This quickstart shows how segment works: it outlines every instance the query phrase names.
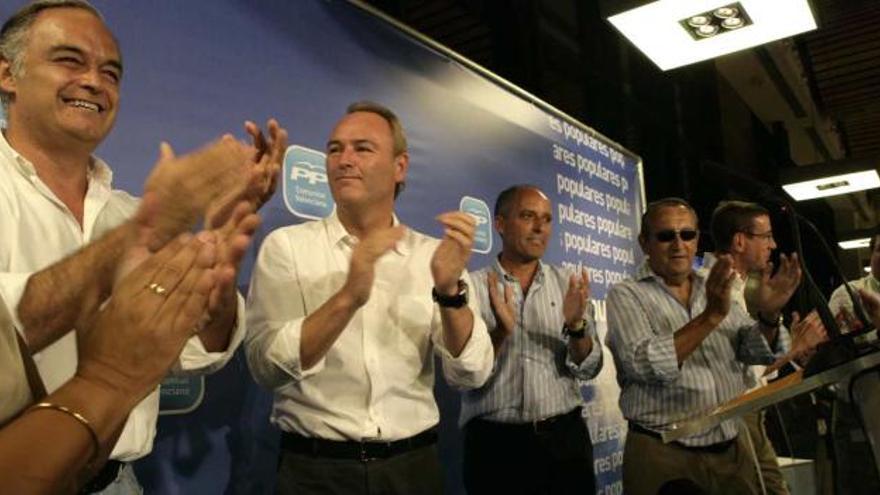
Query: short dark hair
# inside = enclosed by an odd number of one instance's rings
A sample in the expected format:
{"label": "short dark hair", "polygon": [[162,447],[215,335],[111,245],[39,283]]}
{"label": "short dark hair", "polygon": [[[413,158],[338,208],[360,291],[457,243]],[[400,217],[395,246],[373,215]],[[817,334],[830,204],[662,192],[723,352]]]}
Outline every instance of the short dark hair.
{"label": "short dark hair", "polygon": [[648,225],[658,211],[664,208],[673,207],[677,206],[686,208],[694,218],[696,224],[698,217],[693,207],[684,199],[676,197],[667,197],[652,202],[647,205],[646,209],[641,218],[639,238],[646,239],[649,233]]}
{"label": "short dark hair", "polygon": [[[362,100],[351,103],[346,110],[346,114],[361,112],[373,113],[383,118],[390,125],[393,142],[393,153],[395,157],[407,151],[408,147],[406,135],[401,123],[396,114],[391,110],[385,106],[375,102],[367,100]],[[405,181],[400,181],[395,186],[394,196],[396,199],[405,188]]]}
{"label": "short dark hair", "polygon": [[[45,10],[63,8],[74,8],[88,11],[103,21],[103,17],[99,11],[86,0],[36,0],[23,6],[4,22],[0,31],[0,58],[9,62],[11,71],[13,76],[20,76],[22,71],[24,58],[24,49],[29,31],[39,14]],[[0,96],[4,109],[9,103],[10,95],[4,92]]]}
{"label": "short dark hair", "polygon": [[493,214],[496,217],[500,216],[505,217],[507,216],[516,198],[521,191],[530,190],[541,191],[537,186],[530,184],[517,184],[504,189],[497,197],[494,207]]}
{"label": "short dark hair", "polygon": [[739,201],[722,201],[715,209],[712,214],[710,227],[716,250],[726,252],[730,250],[735,234],[739,232],[748,232],[755,218],[763,216],[769,216],[769,211],[758,203]]}

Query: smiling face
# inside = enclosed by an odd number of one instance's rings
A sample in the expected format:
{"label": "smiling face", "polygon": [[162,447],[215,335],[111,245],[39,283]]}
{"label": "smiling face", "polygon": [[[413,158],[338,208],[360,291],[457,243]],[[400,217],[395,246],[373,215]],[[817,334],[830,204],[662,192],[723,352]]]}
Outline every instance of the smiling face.
{"label": "smiling face", "polygon": [[526,188],[518,191],[508,211],[495,217],[495,227],[502,239],[503,245],[503,256],[521,263],[526,263],[540,259],[546,250],[548,241],[552,231],[552,212],[550,202],[546,196],[538,190],[530,188]]}
{"label": "smiling face", "polygon": [[405,180],[408,163],[408,154],[404,152],[395,155],[393,138],[390,124],[381,116],[373,112],[358,111],[344,116],[334,129],[327,144],[326,153],[326,162],[329,185],[335,201],[342,206],[365,206],[383,203],[393,206],[395,185]]}
{"label": "smiling face", "polygon": [[[646,235],[639,239],[642,249],[648,257],[648,262],[652,270],[668,283],[683,280],[689,276],[700,236],[696,235],[690,240],[683,240],[682,235],[686,232],[697,232],[697,220],[690,210],[683,206],[663,206],[646,219],[648,223]],[[670,239],[668,235],[671,231],[675,234]]]}
{"label": "smiling face", "polygon": [[0,61],[0,86],[10,97],[7,119],[11,141],[18,136],[27,136],[57,145],[81,146],[92,150],[107,136],[115,121],[119,97],[119,86],[122,73],[121,60],[116,42],[101,20],[86,10],[74,8],[54,8],[41,12],[29,29],[23,49],[23,62],[19,74],[13,74],[10,61]]}

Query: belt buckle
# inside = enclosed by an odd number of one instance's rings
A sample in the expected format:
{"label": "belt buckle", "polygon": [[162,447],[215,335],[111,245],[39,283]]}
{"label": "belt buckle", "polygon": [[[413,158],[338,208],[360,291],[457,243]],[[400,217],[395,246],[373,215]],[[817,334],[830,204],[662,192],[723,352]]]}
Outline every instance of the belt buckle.
{"label": "belt buckle", "polygon": [[359,445],[360,447],[360,461],[365,463],[379,459],[379,457],[371,456],[368,450],[369,443],[361,441]]}

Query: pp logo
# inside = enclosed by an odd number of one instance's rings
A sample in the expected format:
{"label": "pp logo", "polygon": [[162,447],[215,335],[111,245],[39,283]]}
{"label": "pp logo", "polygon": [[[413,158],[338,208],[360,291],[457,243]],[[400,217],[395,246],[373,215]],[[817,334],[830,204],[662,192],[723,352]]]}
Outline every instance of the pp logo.
{"label": "pp logo", "polygon": [[460,211],[467,213],[474,217],[476,221],[476,227],[473,250],[475,252],[486,254],[490,252],[492,247],[492,228],[490,211],[486,202],[480,199],[468,196],[463,196],[459,207]]}
{"label": "pp logo", "polygon": [[284,201],[289,211],[298,217],[310,219],[323,219],[332,213],[334,204],[328,184],[325,166],[325,154],[315,150],[297,145],[292,145],[287,150],[284,158],[283,171],[284,175],[283,186]]}

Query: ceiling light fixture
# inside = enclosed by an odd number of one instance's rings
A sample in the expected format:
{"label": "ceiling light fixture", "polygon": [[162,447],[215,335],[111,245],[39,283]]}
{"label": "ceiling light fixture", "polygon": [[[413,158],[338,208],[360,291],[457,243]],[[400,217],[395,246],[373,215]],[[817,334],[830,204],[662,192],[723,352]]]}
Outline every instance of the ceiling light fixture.
{"label": "ceiling light fixture", "polygon": [[860,249],[869,247],[870,243],[870,237],[865,237],[867,238],[854,239],[843,241],[839,241],[838,244],[841,249],[849,250],[854,249]]}
{"label": "ceiling light fixture", "polygon": [[[808,0],[740,0],[733,3],[729,0],[657,0],[653,1],[635,0],[606,0],[603,4],[603,13],[616,28],[662,70],[666,70],[713,58],[815,29],[817,25]],[[703,26],[717,26],[715,30]]]}
{"label": "ceiling light fixture", "polygon": [[880,174],[877,167],[878,160],[856,159],[789,167],[780,170],[780,180],[782,187],[792,198],[799,201],[845,194],[868,189],[880,188]]}

